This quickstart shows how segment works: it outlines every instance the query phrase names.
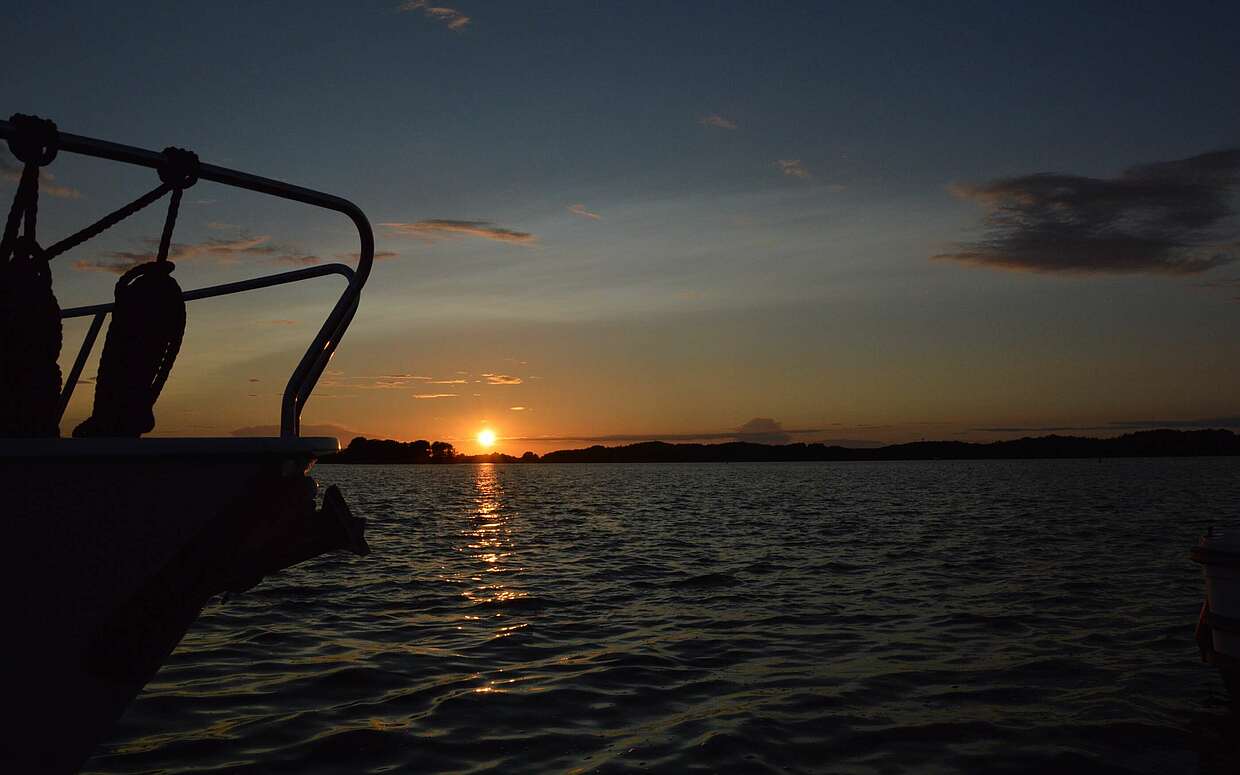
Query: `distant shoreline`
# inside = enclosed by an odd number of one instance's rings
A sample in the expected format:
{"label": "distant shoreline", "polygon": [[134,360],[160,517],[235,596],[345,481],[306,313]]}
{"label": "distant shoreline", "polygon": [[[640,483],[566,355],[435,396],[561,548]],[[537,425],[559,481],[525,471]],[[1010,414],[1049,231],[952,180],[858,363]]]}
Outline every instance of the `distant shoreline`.
{"label": "distant shoreline", "polygon": [[852,448],[811,443],[772,445],[743,442],[712,444],[671,443],[652,441],[614,447],[597,445],[582,449],[560,450],[538,456],[530,451],[519,457],[498,453],[482,455],[459,455],[445,442],[399,442],[358,437],[339,453],[322,457],[319,464],[374,464],[543,463],[685,463],[944,460],[1083,459],[1102,458],[1240,456],[1240,436],[1225,429],[1183,431],[1162,429],[1125,434],[1111,438],[1099,438],[1051,435],[985,443],[950,441],[924,441],[870,448]]}

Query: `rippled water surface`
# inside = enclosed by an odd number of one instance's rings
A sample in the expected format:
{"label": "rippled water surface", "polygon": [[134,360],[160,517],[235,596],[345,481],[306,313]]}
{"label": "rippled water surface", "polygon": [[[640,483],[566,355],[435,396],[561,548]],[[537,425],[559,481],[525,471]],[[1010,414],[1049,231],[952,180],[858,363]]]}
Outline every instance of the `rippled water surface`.
{"label": "rippled water surface", "polygon": [[780,772],[1230,772],[1240,765],[1240,728],[1215,673],[1198,661],[1193,633],[1203,585],[1186,552],[1208,525],[1235,520],[1240,502],[1240,460],[1161,460],[670,465],[324,466],[315,471],[320,483],[339,483],[356,512],[369,518],[370,558],[323,558],[267,580],[252,592],[210,606],[86,770],[104,772],[194,771],[319,772],[775,771]]}

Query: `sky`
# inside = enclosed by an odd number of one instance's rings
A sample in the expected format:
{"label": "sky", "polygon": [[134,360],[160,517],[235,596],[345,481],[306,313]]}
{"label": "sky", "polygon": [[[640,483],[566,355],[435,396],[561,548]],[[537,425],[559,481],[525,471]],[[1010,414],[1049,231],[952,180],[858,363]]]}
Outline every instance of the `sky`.
{"label": "sky", "polygon": [[[1054,432],[1107,436],[1145,427],[1240,427],[1240,232],[1235,215],[1240,178],[1239,5],[1123,3],[594,3],[446,0],[442,2],[12,3],[0,32],[0,112],[51,117],[62,130],[149,148],[189,147],[204,160],[336,194],[357,202],[374,224],[379,254],[356,319],[303,414],[303,434],[449,440],[466,453],[482,451],[475,434],[490,427],[509,454],[650,439],[888,443],[928,438],[985,441]],[[156,410],[160,435],[274,434],[284,384],[341,288],[332,278],[189,305],[186,341]],[[201,182],[186,193],[172,252],[183,289],[332,261],[356,262],[356,234],[342,216]],[[45,246],[156,185],[153,173],[63,154],[45,173],[38,223]],[[55,261],[54,288],[62,307],[108,300],[117,273],[149,256],[164,216],[160,204]],[[82,319],[66,322],[62,366],[66,373],[87,327]],[[61,433],[89,414],[91,384],[79,385]],[[0,154],[0,197],[15,190],[16,160]]]}

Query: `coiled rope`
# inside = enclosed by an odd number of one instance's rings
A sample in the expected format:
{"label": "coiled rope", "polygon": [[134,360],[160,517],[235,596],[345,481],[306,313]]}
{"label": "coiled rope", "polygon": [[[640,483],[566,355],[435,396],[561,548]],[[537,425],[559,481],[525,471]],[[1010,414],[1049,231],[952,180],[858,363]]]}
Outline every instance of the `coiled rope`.
{"label": "coiled rope", "polygon": [[172,192],[156,259],[128,270],[116,284],[114,308],[99,367],[92,415],[74,430],[74,436],[138,436],[154,428],[153,406],[167,380],[182,341],[185,323],[185,307],[180,288],[171,275],[175,267],[168,257],[183,191],[197,182],[199,163],[193,152],[167,147],[159,171],[160,185],[83,229],[43,250],[36,240],[39,170],[58,155],[59,135],[53,122],[17,113],[9,119],[16,132],[7,144],[24,166],[0,243],[0,437],[58,436],[61,373],[57,362],[62,342],[60,310],[52,290],[49,261],[87,241]]}
{"label": "coiled rope", "polygon": [[164,150],[165,162],[158,170],[162,185],[133,203],[64,241],[69,244],[64,250],[91,237],[168,192],[172,192],[156,259],[128,270],[115,285],[115,303],[98,370],[92,415],[76,427],[74,437],[135,437],[154,429],[153,407],[167,379],[181,345],[185,324],[185,305],[180,288],[171,275],[176,266],[167,259],[183,191],[197,181],[198,159],[192,152],[168,147]]}
{"label": "coiled rope", "polygon": [[52,290],[49,256],[36,241],[40,168],[56,158],[60,137],[53,122],[19,114],[10,119],[16,131],[8,143],[11,152],[24,166],[0,244],[0,437],[56,437],[58,433],[61,373],[57,362],[62,342],[61,311]]}

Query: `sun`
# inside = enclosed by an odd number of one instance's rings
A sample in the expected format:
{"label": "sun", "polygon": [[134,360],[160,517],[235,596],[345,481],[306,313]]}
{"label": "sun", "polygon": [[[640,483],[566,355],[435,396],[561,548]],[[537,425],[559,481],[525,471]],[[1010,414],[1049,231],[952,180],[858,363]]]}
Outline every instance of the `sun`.
{"label": "sun", "polygon": [[482,447],[489,448],[493,446],[496,440],[496,435],[494,431],[490,429],[484,429],[479,431],[476,437],[477,441]]}

